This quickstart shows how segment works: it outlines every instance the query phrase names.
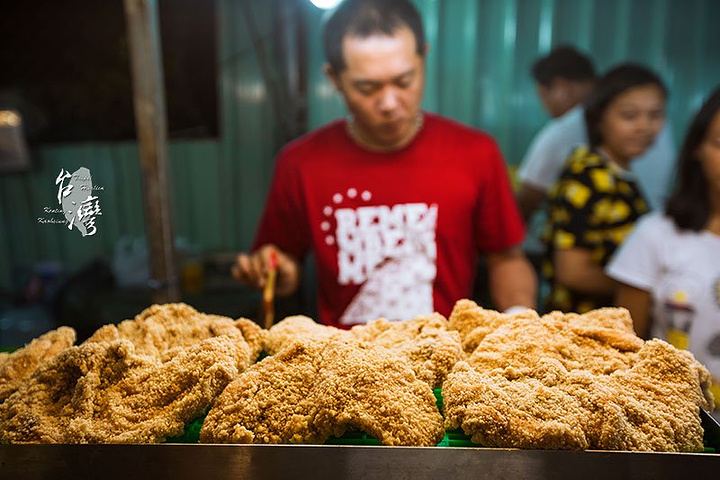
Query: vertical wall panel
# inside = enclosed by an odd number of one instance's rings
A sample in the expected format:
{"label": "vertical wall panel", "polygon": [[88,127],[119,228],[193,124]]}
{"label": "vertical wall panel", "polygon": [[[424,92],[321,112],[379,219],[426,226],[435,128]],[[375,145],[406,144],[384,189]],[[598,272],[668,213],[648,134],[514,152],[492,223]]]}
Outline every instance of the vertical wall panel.
{"label": "vertical wall panel", "polygon": [[440,10],[441,16],[439,32],[441,36],[438,40],[439,57],[438,62],[438,72],[440,76],[437,83],[439,103],[439,112],[447,115],[452,113],[455,119],[470,124],[477,118],[476,100],[477,96],[476,84],[478,53],[479,43],[475,41],[478,34],[478,4],[476,0],[458,0],[451,2],[443,2]]}
{"label": "vertical wall panel", "polygon": [[432,111],[439,111],[439,85],[440,69],[438,63],[438,59],[440,55],[439,31],[440,29],[439,21],[441,0],[418,0],[416,3],[421,14],[427,42],[429,46],[429,50],[426,56],[426,76],[425,80],[426,84],[423,105],[424,109]]}
{"label": "vertical wall panel", "polygon": [[[221,94],[220,105],[223,125],[221,142],[222,168],[222,192],[217,200],[222,204],[223,218],[227,222],[221,231],[223,248],[236,250],[249,248],[261,209],[266,197],[274,157],[279,147],[278,126],[272,95],[262,68],[262,62],[266,60],[271,78],[277,79],[278,66],[273,55],[277,35],[274,31],[273,13],[278,11],[278,0],[258,2],[243,0],[222,0],[219,6],[220,25],[223,29],[220,34],[221,58],[218,68],[221,84]],[[249,12],[258,37],[253,39],[248,20]],[[265,59],[259,57],[258,44],[264,49]],[[210,177],[217,178],[211,171]]]}
{"label": "vertical wall panel", "polygon": [[13,227],[10,222],[9,209],[9,201],[5,197],[8,189],[7,184],[9,181],[9,177],[4,178],[0,175],[0,232],[3,232],[0,235],[0,288],[9,288],[13,283],[13,277],[12,272],[13,264],[11,238],[10,238]]}
{"label": "vertical wall panel", "polygon": [[323,11],[315,7],[306,1],[303,9],[307,26],[307,36],[305,40],[307,47],[307,68],[308,84],[307,90],[308,100],[308,124],[311,129],[324,124],[333,119],[344,116],[346,112],[341,98],[336,92],[323,71],[325,60],[321,37]]}

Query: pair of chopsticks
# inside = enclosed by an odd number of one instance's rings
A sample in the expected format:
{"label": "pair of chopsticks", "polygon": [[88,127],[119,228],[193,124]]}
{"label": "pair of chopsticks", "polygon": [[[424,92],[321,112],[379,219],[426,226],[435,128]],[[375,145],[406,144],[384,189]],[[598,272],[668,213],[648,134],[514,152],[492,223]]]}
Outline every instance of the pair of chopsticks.
{"label": "pair of chopsticks", "polygon": [[265,286],[263,292],[263,302],[265,315],[264,320],[264,325],[265,329],[269,329],[273,325],[274,319],[274,303],[275,287],[277,272],[277,254],[273,249],[270,253],[270,259]]}

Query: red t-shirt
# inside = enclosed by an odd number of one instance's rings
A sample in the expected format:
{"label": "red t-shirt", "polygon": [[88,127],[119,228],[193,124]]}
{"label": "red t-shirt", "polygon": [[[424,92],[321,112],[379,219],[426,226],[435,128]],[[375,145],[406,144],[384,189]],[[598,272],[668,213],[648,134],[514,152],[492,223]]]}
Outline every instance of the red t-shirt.
{"label": "red t-shirt", "polygon": [[357,145],[347,134],[344,120],[337,120],[289,144],[278,157],[269,196],[254,243],[254,249],[271,242],[300,260],[310,250],[314,251],[318,278],[318,305],[320,320],[325,324],[345,327],[383,317],[393,320],[409,319],[435,311],[448,316],[457,300],[471,295],[478,252],[496,252],[519,245],[523,241],[524,227],[516,206],[501,153],[491,136],[439,116],[425,113],[422,130],[409,145],[398,151],[387,153],[370,152]]}

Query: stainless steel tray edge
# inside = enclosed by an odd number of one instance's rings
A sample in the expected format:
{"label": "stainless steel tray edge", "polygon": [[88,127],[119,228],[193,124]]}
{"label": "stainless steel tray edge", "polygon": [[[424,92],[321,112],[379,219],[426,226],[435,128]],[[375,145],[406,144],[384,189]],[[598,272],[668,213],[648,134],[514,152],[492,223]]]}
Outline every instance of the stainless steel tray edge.
{"label": "stainless steel tray edge", "polygon": [[701,479],[720,478],[720,454],[641,453],[634,452],[525,450],[481,448],[425,448],[403,447],[255,445],[199,445],[163,444],[159,445],[0,445],[0,479],[42,479],[59,478],[84,479],[175,479],[179,480],[305,478],[314,480],[325,479],[455,479],[561,479],[586,480],[611,478],[652,479]]}

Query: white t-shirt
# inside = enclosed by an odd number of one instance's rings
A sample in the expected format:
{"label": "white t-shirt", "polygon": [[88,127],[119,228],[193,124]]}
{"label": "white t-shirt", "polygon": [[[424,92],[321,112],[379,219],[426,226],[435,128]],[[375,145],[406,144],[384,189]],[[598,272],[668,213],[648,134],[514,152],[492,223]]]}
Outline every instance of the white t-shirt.
{"label": "white t-shirt", "polygon": [[642,218],[631,235],[620,248],[606,268],[606,273],[611,277],[625,284],[650,292],[652,296],[653,310],[652,336],[666,340],[693,353],[697,360],[706,366],[714,376],[714,383],[720,382],[720,237],[708,231],[696,232],[678,230],[672,220],[659,213],[651,213]]}
{"label": "white t-shirt", "polygon": [[[521,181],[547,191],[556,183],[571,152],[579,145],[587,145],[588,141],[582,105],[578,105],[561,116],[551,121],[540,130],[531,143],[518,171],[518,176]],[[663,206],[667,197],[674,173],[675,161],[675,150],[669,125],[668,122],[658,136],[655,142],[644,154],[631,162],[631,169],[637,176],[642,190],[651,208],[655,209]]]}

